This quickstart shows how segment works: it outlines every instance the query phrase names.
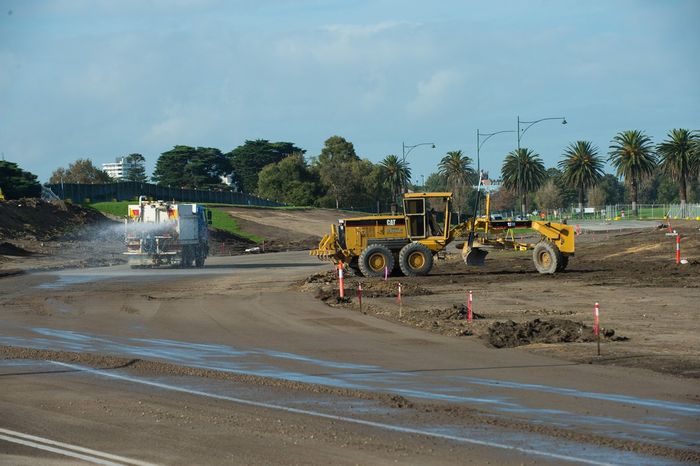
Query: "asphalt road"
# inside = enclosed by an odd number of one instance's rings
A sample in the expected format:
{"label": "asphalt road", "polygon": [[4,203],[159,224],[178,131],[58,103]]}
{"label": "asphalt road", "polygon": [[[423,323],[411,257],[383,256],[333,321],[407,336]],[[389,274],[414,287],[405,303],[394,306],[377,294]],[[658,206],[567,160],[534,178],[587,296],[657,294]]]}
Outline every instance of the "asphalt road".
{"label": "asphalt road", "polygon": [[438,336],[357,313],[327,307],[307,294],[298,293],[289,283],[329,267],[299,252],[211,259],[203,270],[132,270],[125,266],[53,272],[0,279],[0,343],[4,349],[0,372],[0,460],[9,464],[59,464],[80,461],[125,464],[303,463],[378,464],[399,462],[417,464],[667,464],[700,460],[700,389],[697,382],[634,369],[580,365],[515,350],[493,350],[476,341]]}

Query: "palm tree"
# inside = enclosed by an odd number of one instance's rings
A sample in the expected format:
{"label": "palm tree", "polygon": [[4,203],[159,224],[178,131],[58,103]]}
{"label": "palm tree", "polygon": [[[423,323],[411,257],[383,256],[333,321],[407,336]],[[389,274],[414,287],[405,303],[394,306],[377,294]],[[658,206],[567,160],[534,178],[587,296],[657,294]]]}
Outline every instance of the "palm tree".
{"label": "palm tree", "polygon": [[472,159],[466,155],[464,155],[460,149],[456,151],[449,151],[440,161],[438,167],[438,173],[446,178],[448,185],[452,191],[459,214],[466,199],[465,187],[473,180],[475,174],[473,168],[471,167]]}
{"label": "palm tree", "polygon": [[678,183],[681,208],[681,217],[686,217],[687,183],[690,178],[698,173],[700,165],[700,153],[699,149],[700,137],[695,133],[686,129],[673,129],[668,134],[668,139],[664,141],[657,146],[657,151],[660,157],[660,162],[663,170],[673,178]]}
{"label": "palm tree", "polygon": [[400,195],[404,187],[407,187],[411,177],[411,170],[408,166],[408,163],[404,160],[399,159],[397,156],[392,154],[385,157],[380,163],[385,175],[391,191],[393,200],[396,200]]}
{"label": "palm tree", "polygon": [[611,141],[610,150],[608,159],[617,171],[617,176],[623,176],[630,186],[632,197],[632,211],[636,216],[637,210],[637,200],[639,183],[645,178],[651,175],[657,164],[656,153],[655,155],[651,139],[642,132],[637,130],[628,130],[617,134]]}
{"label": "palm tree", "polygon": [[527,212],[527,193],[538,190],[546,178],[546,171],[539,155],[526,148],[519,148],[506,155],[501,171],[501,175],[503,186],[510,191],[515,193],[521,197],[521,214]]}
{"label": "palm tree", "polygon": [[564,159],[560,161],[558,165],[563,173],[563,181],[569,185],[578,189],[578,204],[580,215],[583,216],[583,209],[584,195],[586,188],[592,187],[602,178],[603,170],[603,162],[598,156],[598,148],[588,141],[578,141],[570,144],[564,151]]}

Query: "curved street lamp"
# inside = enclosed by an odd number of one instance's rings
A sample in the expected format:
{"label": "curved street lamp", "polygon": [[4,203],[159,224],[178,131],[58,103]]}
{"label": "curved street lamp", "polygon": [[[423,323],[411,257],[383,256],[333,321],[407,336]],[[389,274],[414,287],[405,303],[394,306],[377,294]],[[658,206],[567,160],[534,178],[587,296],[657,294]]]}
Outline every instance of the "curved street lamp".
{"label": "curved street lamp", "polygon": [[420,146],[430,145],[433,149],[435,148],[435,144],[431,142],[426,142],[413,145],[406,145],[406,144],[402,142],[402,162],[405,162],[406,158],[412,150]]}
{"label": "curved street lamp", "polygon": [[[518,149],[520,149],[520,141],[522,136],[529,128],[537,123],[548,120],[561,120],[562,124],[565,125],[567,124],[565,117],[551,117],[543,118],[533,121],[521,121],[518,114],[517,121],[517,129],[518,127],[517,133]],[[527,125],[521,132],[520,128],[521,124]]]}
{"label": "curved street lamp", "polygon": [[[565,117],[552,117],[542,118],[537,120],[531,121],[521,121],[519,115],[517,117],[517,132],[518,152],[520,149],[520,143],[522,136],[529,128],[538,123],[543,121],[552,120],[560,120],[563,125],[567,124]],[[520,185],[521,179],[520,173],[518,173],[518,191],[522,197],[521,189]],[[525,216],[525,207],[524,202],[521,201],[521,214]],[[521,124],[527,125],[521,132],[520,128]],[[520,164],[518,164],[518,171],[520,171]]]}
{"label": "curved street lamp", "polygon": [[[480,133],[479,129],[477,129],[477,172],[479,176],[479,181],[481,181],[480,158],[480,149],[485,142],[492,137],[499,134],[517,132],[514,130],[507,130],[499,131],[491,133]],[[481,137],[486,136],[482,142]]]}
{"label": "curved street lamp", "polygon": [[[436,147],[434,143],[430,142],[425,142],[413,145],[406,145],[403,141],[402,143],[402,163],[404,163],[405,165],[406,158],[412,150],[418,147],[430,145],[433,149]],[[409,181],[410,183],[410,178]]]}

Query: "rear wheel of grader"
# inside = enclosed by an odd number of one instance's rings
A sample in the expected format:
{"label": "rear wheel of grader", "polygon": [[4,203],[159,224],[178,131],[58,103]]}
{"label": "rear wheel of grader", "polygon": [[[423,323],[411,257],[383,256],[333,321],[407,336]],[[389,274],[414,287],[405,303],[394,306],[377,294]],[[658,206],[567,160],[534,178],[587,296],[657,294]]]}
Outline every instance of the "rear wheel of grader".
{"label": "rear wheel of grader", "polygon": [[559,268],[562,255],[555,245],[548,241],[541,241],[535,245],[533,252],[533,260],[538,271],[543,274],[554,274]]}
{"label": "rear wheel of grader", "polygon": [[423,244],[414,242],[407,245],[402,248],[399,254],[399,264],[401,269],[406,276],[420,276],[427,275],[433,267],[433,256],[431,251],[425,246]]}
{"label": "rear wheel of grader", "polygon": [[384,275],[385,268],[391,271],[394,267],[394,259],[390,250],[384,246],[376,244],[370,244],[360,255],[358,261],[358,265],[361,272],[365,277],[378,277]]}

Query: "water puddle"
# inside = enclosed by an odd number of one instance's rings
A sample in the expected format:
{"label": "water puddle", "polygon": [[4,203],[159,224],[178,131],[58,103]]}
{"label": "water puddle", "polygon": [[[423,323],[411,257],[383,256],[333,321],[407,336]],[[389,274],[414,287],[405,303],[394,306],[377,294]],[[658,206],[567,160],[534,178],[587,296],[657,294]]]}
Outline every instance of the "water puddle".
{"label": "water puddle", "polygon": [[[155,359],[186,366],[342,388],[396,394],[416,399],[476,406],[507,418],[518,417],[543,424],[575,429],[627,440],[640,440],[672,447],[698,449],[700,438],[697,431],[684,427],[698,417],[700,406],[613,394],[590,392],[560,387],[430,373],[420,374],[392,371],[377,365],[359,364],[316,358],[304,355],[263,348],[238,348],[226,345],[195,343],[164,339],[106,337],[71,331],[38,327],[30,329],[38,336],[27,338],[0,335],[0,344],[54,350],[101,353],[147,359]],[[612,403],[615,407],[624,406],[644,408],[627,415],[626,419],[555,409],[548,405],[535,406],[536,401],[526,393],[533,391],[541,392],[563,397],[588,398],[601,403]],[[488,393],[479,387],[489,387]]]}
{"label": "water puddle", "polygon": [[339,421],[360,424],[372,428],[412,434],[419,434],[446,440],[514,451],[529,456],[562,462],[577,462],[587,464],[600,464],[668,466],[680,463],[671,460],[612,449],[604,446],[594,446],[561,439],[554,441],[550,437],[493,426],[472,426],[456,421],[437,425],[421,412],[408,408],[393,408],[374,400],[365,400],[320,393],[299,397],[274,387],[252,386],[229,381],[182,376],[143,377],[134,376],[123,370],[102,371],[65,363],[53,363],[46,361],[23,361],[5,360],[0,362],[0,374],[15,371],[27,373],[60,373],[68,377],[78,377],[93,376],[147,385],[157,390],[168,390],[213,398],[217,400],[297,413]]}

